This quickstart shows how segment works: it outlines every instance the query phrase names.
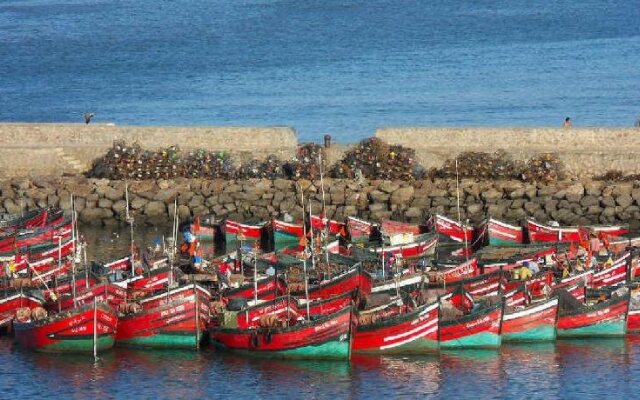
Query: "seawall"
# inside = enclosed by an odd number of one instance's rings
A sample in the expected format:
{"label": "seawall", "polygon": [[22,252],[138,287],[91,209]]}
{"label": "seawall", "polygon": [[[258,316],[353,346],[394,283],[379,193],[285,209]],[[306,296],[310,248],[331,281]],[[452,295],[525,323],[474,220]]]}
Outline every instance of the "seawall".
{"label": "seawall", "polygon": [[[24,176],[78,174],[87,171],[95,159],[103,155],[115,140],[124,140],[129,143],[138,142],[144,149],[155,149],[176,144],[186,150],[200,148],[229,152],[238,163],[254,158],[263,158],[272,153],[283,159],[291,158],[295,153],[298,142],[295,129],[286,127],[170,127],[120,126],[100,124],[46,124],[0,123],[0,179]],[[376,130],[375,136],[391,144],[399,144],[416,149],[416,160],[426,168],[440,167],[444,161],[464,151],[491,152],[504,148],[513,158],[523,160],[544,152],[557,153],[566,166],[567,173],[573,176],[588,176],[600,174],[608,170],[619,170],[626,173],[640,173],[640,163],[635,162],[635,154],[640,153],[640,128],[624,128],[447,128],[391,127]],[[347,146],[331,146],[327,155],[329,163],[339,160]]]}
{"label": "seawall", "polygon": [[[637,229],[640,225],[640,182],[616,183],[566,181],[549,184],[528,184],[517,181],[476,182],[464,179],[460,183],[461,217],[476,223],[489,216],[517,224],[529,216],[545,222],[552,219],[564,224],[627,223]],[[319,212],[322,198],[319,182],[280,180],[257,180],[237,181],[178,179],[139,181],[129,183],[131,207],[137,225],[168,225],[174,212],[174,202],[177,198],[179,215],[183,218],[196,215],[211,215],[217,218],[228,217],[239,221],[260,220],[281,217],[286,212],[297,218],[301,216],[300,194],[303,190],[306,199],[312,199],[313,209]],[[366,181],[337,180],[327,179],[325,197],[328,217],[340,220],[349,215],[376,221],[388,218],[422,223],[433,212],[457,218],[456,182],[451,180],[417,181],[412,183],[400,181]],[[0,181],[0,213],[14,213],[37,207],[58,206],[69,211],[71,194],[75,195],[81,223],[108,226],[124,224],[125,204],[125,182],[75,177],[65,178],[41,177],[32,179],[13,179]]]}

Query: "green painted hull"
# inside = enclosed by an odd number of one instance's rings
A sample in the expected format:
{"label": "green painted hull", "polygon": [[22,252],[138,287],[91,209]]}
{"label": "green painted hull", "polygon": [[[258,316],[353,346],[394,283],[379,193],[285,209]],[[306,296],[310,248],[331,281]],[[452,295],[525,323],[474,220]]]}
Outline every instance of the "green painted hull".
{"label": "green painted hull", "polygon": [[137,337],[130,339],[117,341],[117,346],[130,347],[156,348],[167,349],[196,349],[199,344],[197,338],[193,335],[185,335],[161,333],[151,336]]}
{"label": "green painted hull", "polygon": [[437,352],[439,347],[437,340],[432,340],[421,338],[397,347],[382,350],[378,349],[364,350],[354,350],[354,353],[363,354],[416,354]]}
{"label": "green painted hull", "polygon": [[554,326],[544,325],[544,326],[533,328],[525,331],[514,333],[502,333],[502,340],[505,342],[526,342],[549,341],[554,341],[556,338],[556,330]]}
{"label": "green painted hull", "polygon": [[574,329],[558,329],[557,334],[557,338],[577,338],[600,337],[623,337],[626,333],[626,321],[617,321],[615,322],[607,322]]}
{"label": "green painted hull", "polygon": [[346,341],[331,341],[318,345],[314,345],[293,349],[277,351],[260,351],[238,350],[229,349],[223,347],[224,350],[229,350],[239,354],[255,357],[268,358],[293,359],[321,359],[348,360],[350,357],[350,344]]}
{"label": "green painted hull", "polygon": [[[93,338],[87,339],[62,340],[42,348],[37,349],[38,352],[55,353],[92,353],[94,348]],[[114,346],[114,339],[113,335],[105,335],[97,337],[97,345],[96,347],[98,352],[110,349]]]}
{"label": "green painted hull", "polygon": [[[237,236],[235,235],[231,235],[227,234],[226,236],[225,234],[225,239],[227,247],[227,249],[233,248],[235,245],[237,241]],[[242,241],[244,243],[254,243],[259,241],[258,239],[248,238],[247,238]]]}
{"label": "green painted hull", "polygon": [[283,232],[276,231],[275,233],[274,231],[274,242],[278,244],[282,244],[286,243],[291,244],[297,244],[300,240],[301,239],[297,236],[292,234],[288,234]]}
{"label": "green painted hull", "polygon": [[489,237],[489,245],[493,246],[508,247],[517,247],[522,246],[522,243],[519,243],[515,241],[511,241],[503,239],[493,237]]}
{"label": "green painted hull", "polygon": [[472,348],[498,348],[501,344],[501,337],[502,336],[487,332],[483,332],[458,339],[439,343],[439,348],[441,349]]}

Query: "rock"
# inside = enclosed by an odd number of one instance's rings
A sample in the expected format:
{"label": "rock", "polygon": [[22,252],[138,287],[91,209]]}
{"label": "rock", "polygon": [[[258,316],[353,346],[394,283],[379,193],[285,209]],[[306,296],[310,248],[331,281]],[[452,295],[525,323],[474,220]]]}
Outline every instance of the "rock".
{"label": "rock", "polygon": [[23,208],[22,206],[21,208],[20,203],[16,204],[13,199],[9,198],[4,200],[3,205],[6,211],[10,214],[17,215],[21,213]]}
{"label": "rock", "polygon": [[546,185],[542,186],[538,189],[537,194],[539,196],[551,196],[555,194],[558,190],[556,186],[552,185]]}
{"label": "rock", "polygon": [[177,189],[173,188],[167,188],[169,189],[164,189],[159,191],[154,198],[154,202],[173,203],[174,201],[178,196],[178,192]]}
{"label": "rock", "polygon": [[116,215],[121,216],[127,215],[126,214],[126,201],[124,200],[119,200],[115,202],[114,202],[112,206],[112,209]]}
{"label": "rock", "polygon": [[389,194],[394,192],[398,190],[400,187],[400,183],[397,181],[391,181],[385,180],[380,184],[379,189],[381,191]]}
{"label": "rock", "polygon": [[567,201],[571,202],[572,203],[579,203],[583,197],[583,195],[571,194],[567,194],[566,197]]}
{"label": "rock", "polygon": [[631,195],[631,194],[633,190],[633,182],[618,182],[613,189],[612,194],[614,196],[627,195]]}
{"label": "rock", "polygon": [[509,193],[509,198],[514,199],[520,199],[524,197],[525,195],[525,189],[523,188],[519,188]]}
{"label": "rock", "polygon": [[400,188],[393,192],[391,196],[391,204],[404,205],[409,204],[413,196],[414,192],[414,187],[410,186]]}
{"label": "rock", "polygon": [[503,217],[507,210],[507,209],[508,208],[503,205],[497,204],[492,204],[488,206],[487,210],[487,214],[492,217],[498,218],[499,219]]}
{"label": "rock", "polygon": [[480,214],[483,212],[483,205],[481,204],[476,204],[471,204],[467,206],[466,210],[469,215]]}
{"label": "rock", "polygon": [[391,196],[387,193],[383,192],[379,190],[375,190],[369,193],[369,195],[370,201],[374,203],[380,203],[387,202]]}
{"label": "rock", "polygon": [[585,195],[580,201],[580,205],[584,207],[589,207],[598,205],[600,202],[598,198],[596,196],[592,195]]}
{"label": "rock", "polygon": [[584,186],[580,183],[576,183],[568,187],[564,190],[567,196],[568,195],[582,196],[585,194],[585,190]]}
{"label": "rock", "polygon": [[628,207],[629,206],[633,203],[633,199],[631,195],[629,194],[619,194],[621,195],[617,196],[615,200],[618,205],[624,208]]}
{"label": "rock", "polygon": [[601,205],[604,207],[615,207],[616,203],[614,198],[610,196],[606,196],[601,199]]}
{"label": "rock", "polygon": [[165,218],[167,215],[167,209],[166,204],[162,201],[151,201],[145,206],[144,210],[144,214],[150,218]]}
{"label": "rock", "polygon": [[448,197],[449,195],[449,193],[445,190],[435,188],[435,189],[429,191],[427,195],[427,196],[432,198],[443,197]]}
{"label": "rock", "polygon": [[131,200],[130,207],[135,210],[136,210],[144,208],[149,202],[150,201],[146,199],[141,197],[135,197]]}
{"label": "rock", "polygon": [[405,212],[405,217],[410,218],[414,218],[419,219],[423,217],[423,213],[421,209],[417,207],[409,207]]}
{"label": "rock", "polygon": [[503,194],[502,192],[493,188],[490,189],[482,192],[481,197],[486,201],[491,202],[495,202],[495,200],[501,199]]}
{"label": "rock", "polygon": [[603,183],[598,181],[589,181],[584,184],[585,191],[587,195],[595,196],[599,196],[603,193],[602,192]]}
{"label": "rock", "polygon": [[102,220],[106,215],[105,210],[100,208],[86,208],[80,212],[79,219],[82,223],[90,225],[102,225]]}
{"label": "rock", "polygon": [[107,209],[112,207],[113,203],[111,200],[107,199],[100,199],[98,202],[98,207],[101,208]]}

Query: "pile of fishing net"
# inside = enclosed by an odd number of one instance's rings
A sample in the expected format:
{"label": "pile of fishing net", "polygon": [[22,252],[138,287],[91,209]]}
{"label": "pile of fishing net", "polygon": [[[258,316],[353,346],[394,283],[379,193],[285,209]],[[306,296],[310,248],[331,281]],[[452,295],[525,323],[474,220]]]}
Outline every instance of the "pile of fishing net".
{"label": "pile of fishing net", "polygon": [[638,180],[640,180],[640,174],[625,174],[624,172],[617,170],[610,170],[602,174],[594,176],[594,180],[602,181],[615,182],[628,182]]}
{"label": "pile of fishing net", "polygon": [[527,161],[524,170],[522,171],[521,178],[523,181],[534,182],[553,182],[564,178],[564,165],[557,155],[552,153],[543,153]]}
{"label": "pile of fishing net", "polygon": [[[460,178],[491,179],[512,179],[519,178],[524,168],[524,162],[514,160],[503,150],[498,150],[492,154],[484,152],[463,152],[457,158],[457,173]],[[442,178],[456,178],[456,158],[446,160],[441,168],[435,171],[435,176]]]}
{"label": "pile of fishing net", "polygon": [[179,177],[204,178],[222,178],[227,179],[232,178],[235,174],[232,160],[227,152],[212,152],[201,149],[184,154],[178,146],[172,146],[155,151],[144,150],[137,142],[127,146],[126,142],[119,141],[114,143],[111,149],[102,157],[94,161],[93,168],[87,173],[87,177],[114,179],[112,180],[129,179],[137,180],[150,179],[167,179]]}
{"label": "pile of fishing net", "polygon": [[354,148],[346,153],[342,159],[331,168],[330,172],[330,176],[334,178],[345,179],[363,178],[393,180],[413,180],[416,176],[424,173],[422,169],[415,162],[415,150],[398,145],[390,145],[377,138],[370,138],[362,141]]}

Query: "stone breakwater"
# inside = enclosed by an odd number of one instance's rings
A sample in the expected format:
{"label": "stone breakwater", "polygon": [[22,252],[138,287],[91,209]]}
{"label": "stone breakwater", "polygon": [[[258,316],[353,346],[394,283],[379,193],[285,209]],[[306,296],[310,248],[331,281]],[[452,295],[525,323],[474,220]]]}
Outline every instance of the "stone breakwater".
{"label": "stone breakwater", "polygon": [[[460,180],[460,217],[477,223],[488,216],[511,222],[519,222],[530,216],[545,222],[552,219],[564,224],[627,223],[633,228],[640,227],[640,182],[609,183],[596,181],[563,181],[552,184],[529,184],[518,181],[481,181]],[[305,202],[311,200],[313,209],[319,212],[322,203],[321,182],[304,180],[253,180],[239,181],[177,179],[129,182],[130,206],[137,225],[168,225],[174,212],[174,201],[177,200],[179,216],[211,215],[217,218],[226,217],[240,221],[261,220],[280,217],[286,212],[297,218],[301,217],[300,194],[304,192]],[[362,181],[325,179],[325,199],[328,217],[340,220],[349,215],[375,221],[389,218],[421,223],[433,212],[457,218],[456,180],[428,180],[412,182],[396,181]],[[28,179],[23,178],[0,181],[0,213],[14,214],[37,207],[58,206],[69,211],[73,193],[81,223],[108,226],[124,224],[126,207],[125,194],[125,182],[101,179],[41,177]]]}

